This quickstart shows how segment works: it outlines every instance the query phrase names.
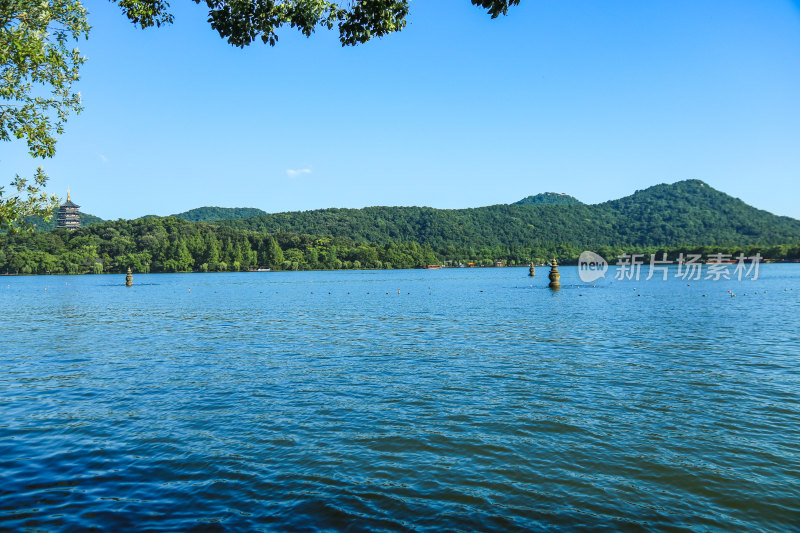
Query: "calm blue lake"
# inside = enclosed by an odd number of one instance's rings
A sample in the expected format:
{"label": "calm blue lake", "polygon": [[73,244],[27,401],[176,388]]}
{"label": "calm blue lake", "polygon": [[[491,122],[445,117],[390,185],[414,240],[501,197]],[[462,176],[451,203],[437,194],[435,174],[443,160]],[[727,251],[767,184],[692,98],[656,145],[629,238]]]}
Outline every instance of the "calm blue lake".
{"label": "calm blue lake", "polygon": [[125,288],[123,275],[0,277],[0,480],[0,529],[21,530],[347,530],[538,530],[565,529],[785,531],[800,528],[800,265],[762,265],[757,281],[612,280],[581,284],[575,267],[561,267],[563,290],[548,291],[545,267],[532,280],[522,268],[381,271],[134,275],[135,287]]}

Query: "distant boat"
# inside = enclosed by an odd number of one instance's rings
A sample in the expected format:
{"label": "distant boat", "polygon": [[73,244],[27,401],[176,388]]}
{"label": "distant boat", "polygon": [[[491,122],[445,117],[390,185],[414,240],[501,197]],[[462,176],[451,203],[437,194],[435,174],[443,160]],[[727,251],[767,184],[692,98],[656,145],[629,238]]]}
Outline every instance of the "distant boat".
{"label": "distant boat", "polygon": [[428,265],[424,268],[427,269],[440,269],[443,267],[440,265]]}

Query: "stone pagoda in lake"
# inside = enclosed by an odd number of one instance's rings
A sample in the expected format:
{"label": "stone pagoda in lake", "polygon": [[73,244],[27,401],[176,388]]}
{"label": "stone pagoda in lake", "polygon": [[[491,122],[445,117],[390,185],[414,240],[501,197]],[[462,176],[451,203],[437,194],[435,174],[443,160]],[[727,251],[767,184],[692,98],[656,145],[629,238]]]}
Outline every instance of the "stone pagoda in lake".
{"label": "stone pagoda in lake", "polygon": [[70,230],[73,230],[80,227],[80,214],[79,210],[80,206],[71,201],[69,189],[68,188],[67,201],[59,207],[57,214],[56,228],[66,228]]}

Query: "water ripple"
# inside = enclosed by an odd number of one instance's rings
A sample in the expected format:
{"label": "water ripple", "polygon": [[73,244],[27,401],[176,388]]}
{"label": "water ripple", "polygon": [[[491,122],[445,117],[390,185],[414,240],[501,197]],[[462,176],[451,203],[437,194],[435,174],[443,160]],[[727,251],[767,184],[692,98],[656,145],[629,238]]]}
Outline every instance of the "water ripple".
{"label": "water ripple", "polygon": [[595,288],[576,284],[574,268],[563,267],[564,290],[554,294],[524,276],[524,269],[187,275],[139,275],[134,289],[123,288],[116,277],[10,277],[0,292],[0,306],[6,318],[0,348],[4,371],[0,377],[0,528],[15,530],[378,530],[416,531],[687,530],[787,531],[800,525],[800,327],[800,269],[793,265],[768,265],[736,300],[718,283],[648,282],[633,286],[608,281]]}

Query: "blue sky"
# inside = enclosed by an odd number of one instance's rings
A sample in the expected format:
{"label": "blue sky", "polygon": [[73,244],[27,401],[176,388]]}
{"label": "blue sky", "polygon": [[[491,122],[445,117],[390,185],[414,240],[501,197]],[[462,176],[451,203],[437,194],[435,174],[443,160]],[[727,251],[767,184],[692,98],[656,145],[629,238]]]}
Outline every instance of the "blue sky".
{"label": "blue sky", "polygon": [[762,209],[800,219],[800,3],[787,0],[524,0],[505,17],[493,20],[467,0],[412,0],[409,26],[404,31],[354,48],[340,48],[334,32],[320,32],[308,39],[285,30],[277,47],[256,44],[244,50],[229,46],[207,25],[205,8],[186,1],[173,1],[174,26],[140,31],[127,22],[115,5],[101,0],[89,0],[91,36],[78,46],[88,58],[79,86],[86,111],[70,119],[52,160],[31,160],[21,142],[0,145],[1,175],[28,174],[41,163],[52,178],[48,188],[65,197],[67,185],[84,211],[109,219],[170,214],[205,205],[257,207],[271,212],[376,205],[424,205],[448,209],[506,203],[543,191],[566,192],[589,204],[617,198],[658,183],[696,178]]}

